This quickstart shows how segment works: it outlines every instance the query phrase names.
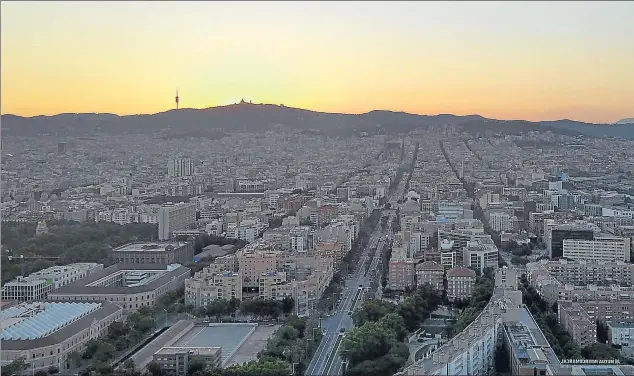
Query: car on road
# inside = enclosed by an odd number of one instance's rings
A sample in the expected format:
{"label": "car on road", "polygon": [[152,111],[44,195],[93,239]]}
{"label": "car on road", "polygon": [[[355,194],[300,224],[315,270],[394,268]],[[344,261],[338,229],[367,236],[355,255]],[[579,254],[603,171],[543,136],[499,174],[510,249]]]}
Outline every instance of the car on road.
{"label": "car on road", "polygon": [[345,328],[340,328],[339,335],[342,336],[345,334]]}

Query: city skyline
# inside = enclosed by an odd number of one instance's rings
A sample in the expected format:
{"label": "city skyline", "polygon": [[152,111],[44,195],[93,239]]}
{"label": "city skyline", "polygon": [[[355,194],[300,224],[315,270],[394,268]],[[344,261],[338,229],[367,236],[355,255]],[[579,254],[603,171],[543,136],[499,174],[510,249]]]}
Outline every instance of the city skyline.
{"label": "city skyline", "polygon": [[181,108],[206,108],[251,100],[255,103],[272,103],[324,112],[362,113],[374,110],[390,110],[421,114],[475,114],[498,119],[554,120],[566,118],[593,123],[609,123],[634,116],[634,73],[634,50],[634,25],[627,22],[627,14],[632,14],[634,4],[617,2],[515,3],[365,3],[351,2],[329,3],[168,3],[66,3],[15,3],[2,3],[2,113],[29,116],[76,112],[105,112],[123,115],[161,112],[175,107],[175,91],[179,92]]}

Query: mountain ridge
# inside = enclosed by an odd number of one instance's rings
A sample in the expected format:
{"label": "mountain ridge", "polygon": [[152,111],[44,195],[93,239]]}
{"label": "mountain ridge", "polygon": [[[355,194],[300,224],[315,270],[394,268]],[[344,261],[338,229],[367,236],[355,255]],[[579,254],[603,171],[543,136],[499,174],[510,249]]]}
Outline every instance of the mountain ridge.
{"label": "mountain ridge", "polygon": [[304,131],[335,135],[348,135],[362,133],[404,133],[420,127],[439,125],[454,125],[474,133],[490,130],[494,132],[513,133],[550,130],[556,133],[571,134],[583,134],[591,136],[634,138],[634,124],[595,124],[565,119],[549,121],[506,120],[490,119],[477,114],[467,115],[442,114],[424,115],[392,110],[374,110],[358,114],[324,112],[272,104],[254,104],[243,102],[237,104],[196,109],[192,108],[172,109],[152,114],[119,115],[110,113],[63,113],[55,115],[39,115],[28,117],[12,114],[2,114],[2,133],[8,135],[31,136],[46,134],[69,135],[82,135],[99,133],[118,134],[142,134],[158,132],[164,136],[177,135],[205,136],[206,133],[238,131],[257,132],[281,125]]}

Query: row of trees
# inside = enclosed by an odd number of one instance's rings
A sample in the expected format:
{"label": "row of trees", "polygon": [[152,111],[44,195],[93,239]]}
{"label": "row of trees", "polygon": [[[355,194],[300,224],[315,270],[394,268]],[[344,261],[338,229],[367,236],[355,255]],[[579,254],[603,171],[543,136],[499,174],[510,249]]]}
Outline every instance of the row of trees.
{"label": "row of trees", "polygon": [[[110,375],[113,371],[109,363],[118,355],[139,343],[151,333],[156,327],[156,311],[151,307],[142,307],[136,312],[130,314],[125,322],[114,322],[109,326],[105,336],[98,339],[90,340],[80,358],[89,361],[90,363],[85,372],[95,371],[102,375]],[[72,354],[69,358],[76,363],[71,366],[79,366],[80,362],[76,359],[76,354]]]}
{"label": "row of trees", "polygon": [[280,300],[258,299],[241,301],[237,299],[226,300],[224,299],[218,299],[204,307],[198,307],[193,310],[194,315],[200,317],[215,317],[217,320],[240,313],[252,316],[259,320],[267,318],[276,319],[283,314],[288,315],[293,312],[295,302],[293,298],[288,296]]}
{"label": "row of trees", "polygon": [[495,284],[495,278],[493,269],[489,268],[485,268],[483,273],[477,277],[470,299],[466,301],[453,303],[457,306],[463,308],[453,323],[448,329],[448,336],[450,337],[461,332],[463,330],[472,322],[473,322],[486,306],[491,298]]}
{"label": "row of trees", "polygon": [[383,301],[375,300],[369,300],[352,316],[356,326],[348,332],[342,342],[343,356],[349,363],[347,374],[352,376],[372,374],[377,376],[392,375],[405,364],[409,356],[409,350],[403,342],[408,333],[417,330],[423,322],[442,301],[440,293],[427,284],[406,295],[403,302],[398,305]]}

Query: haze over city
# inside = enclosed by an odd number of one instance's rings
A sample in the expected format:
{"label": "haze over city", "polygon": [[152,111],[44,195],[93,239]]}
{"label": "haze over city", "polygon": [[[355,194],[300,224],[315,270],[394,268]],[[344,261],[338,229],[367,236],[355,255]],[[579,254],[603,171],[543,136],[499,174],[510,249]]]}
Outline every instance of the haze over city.
{"label": "haze over city", "polygon": [[634,5],[630,2],[321,2],[2,2],[2,112],[26,116],[63,113],[102,112],[121,114],[157,113],[172,108],[175,91],[179,89],[182,107],[199,108],[237,103],[242,98],[258,103],[272,103],[327,112],[359,113],[381,109],[423,114],[476,114],[499,119],[550,120],[567,118],[586,122],[609,123],[634,115],[634,25],[631,21]]}

